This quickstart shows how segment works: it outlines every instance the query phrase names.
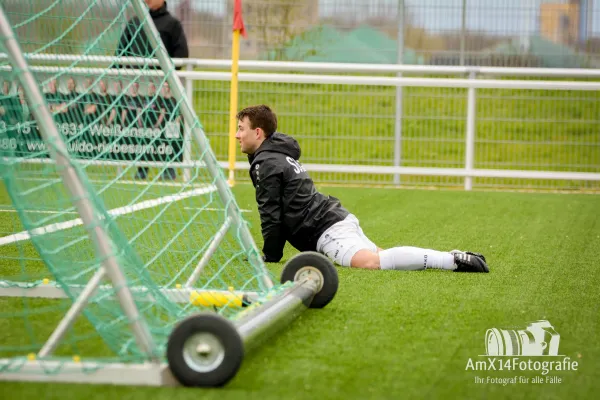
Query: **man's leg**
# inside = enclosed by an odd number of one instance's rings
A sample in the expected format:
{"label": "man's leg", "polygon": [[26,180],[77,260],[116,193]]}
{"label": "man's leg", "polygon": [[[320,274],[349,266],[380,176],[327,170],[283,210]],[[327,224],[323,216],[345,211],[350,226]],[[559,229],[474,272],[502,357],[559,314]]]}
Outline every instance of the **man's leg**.
{"label": "man's leg", "polygon": [[448,252],[443,252],[434,250],[408,246],[401,246],[388,249],[379,252],[380,266],[381,269],[415,270],[432,269],[437,269],[454,270],[456,267],[454,260],[454,256]]}
{"label": "man's leg", "polygon": [[404,246],[383,250],[376,253],[367,250],[360,250],[352,257],[351,266],[358,268],[381,269],[412,270],[435,269],[441,269],[454,270],[456,267],[453,255],[449,253],[415,247]]}
{"label": "man's leg", "polygon": [[317,250],[331,259],[338,264],[347,267],[371,269],[418,270],[431,269],[438,269],[451,270],[459,272],[489,272],[484,256],[475,253],[455,251],[451,252],[446,252],[407,246],[398,247],[382,250],[366,237],[359,224],[358,219],[351,213],[346,219],[333,225],[322,235],[317,244]]}
{"label": "man's leg", "polygon": [[137,171],[134,177],[136,178],[134,179],[141,179],[143,180],[147,178],[149,168],[147,167],[138,167]]}
{"label": "man's leg", "polygon": [[[457,250],[453,250],[450,252],[442,252],[434,250],[406,246],[393,248],[385,250],[378,247],[366,237],[360,226],[358,228],[359,234],[368,245],[364,249],[357,252],[352,258],[350,262],[351,266],[373,269],[421,270],[426,269],[439,269],[452,270],[458,272],[489,272],[484,255],[478,253],[464,252]],[[374,248],[378,249],[376,252],[368,250]]]}
{"label": "man's leg", "polygon": [[444,252],[428,249],[406,246],[402,246],[374,252],[364,249],[358,251],[351,259],[351,266],[357,268],[380,269],[411,270],[437,269],[450,270],[458,272],[489,272],[489,269],[483,256],[476,253],[455,251],[451,252]]}
{"label": "man's leg", "polygon": [[172,180],[176,179],[176,173],[174,168],[168,167],[163,173],[161,177],[164,180]]}

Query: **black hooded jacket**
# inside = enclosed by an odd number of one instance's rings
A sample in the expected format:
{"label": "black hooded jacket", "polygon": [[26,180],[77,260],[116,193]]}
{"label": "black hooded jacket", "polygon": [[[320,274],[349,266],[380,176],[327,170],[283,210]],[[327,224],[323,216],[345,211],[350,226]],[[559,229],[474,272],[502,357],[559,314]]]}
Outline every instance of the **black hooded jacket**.
{"label": "black hooded jacket", "polygon": [[318,193],[312,180],[299,162],[301,150],[297,141],[289,136],[276,132],[264,141],[254,154],[248,156],[250,164],[250,176],[256,191],[256,199],[261,220],[261,228],[264,241],[263,252],[267,262],[277,262],[281,259],[286,240],[299,251],[316,251],[317,240],[330,226],[344,219],[349,213],[340,203],[338,199]]}
{"label": "black hooded jacket", "polygon": [[[185,34],[182,26],[179,20],[171,15],[167,9],[166,1],[158,10],[150,10],[150,15],[158,31],[170,58],[186,58],[190,55]],[[116,53],[117,56],[126,57],[155,57],[155,51],[150,45],[138,17],[133,17],[127,24],[121,35]]]}

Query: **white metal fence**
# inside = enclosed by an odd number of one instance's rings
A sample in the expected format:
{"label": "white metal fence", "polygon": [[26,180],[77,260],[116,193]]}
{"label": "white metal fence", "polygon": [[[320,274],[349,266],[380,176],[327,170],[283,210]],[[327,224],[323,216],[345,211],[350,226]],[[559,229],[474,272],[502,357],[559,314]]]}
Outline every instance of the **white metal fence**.
{"label": "white metal fence", "polygon": [[[462,187],[466,189],[490,187],[513,188],[599,190],[600,184],[600,70],[472,67],[453,67],[240,61],[239,107],[260,103],[269,104],[277,111],[280,130],[297,138],[303,150],[302,160],[317,181],[324,183]],[[209,137],[218,159],[226,166],[228,133],[230,60],[174,60],[185,68],[178,72]],[[31,55],[36,72],[54,71],[77,56]],[[237,153],[238,178],[245,179],[247,175],[245,157]],[[90,63],[97,67],[115,60],[110,57],[90,57]],[[90,74],[94,69],[82,68],[68,71],[71,75]],[[136,74],[135,70],[119,70],[115,75]],[[55,66],[41,66],[50,61]]]}

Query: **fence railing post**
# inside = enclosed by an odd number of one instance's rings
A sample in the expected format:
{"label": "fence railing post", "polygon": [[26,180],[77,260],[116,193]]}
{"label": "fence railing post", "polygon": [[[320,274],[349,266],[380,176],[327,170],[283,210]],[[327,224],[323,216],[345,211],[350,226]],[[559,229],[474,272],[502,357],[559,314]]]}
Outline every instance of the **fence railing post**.
{"label": "fence railing post", "polygon": [[[402,150],[402,133],[403,111],[403,87],[399,85],[396,86],[395,105],[395,118],[394,141],[394,166],[401,166]],[[405,9],[404,0],[398,0],[398,26],[397,41],[398,45],[397,52],[397,62],[400,66],[403,64],[404,42],[404,35]],[[393,181],[396,186],[400,184],[400,174],[394,174]],[[402,77],[402,73],[398,72],[395,76]]]}
{"label": "fence railing post", "polygon": [[[183,163],[188,165],[191,160],[191,128],[187,122],[186,122],[184,126],[184,131],[183,136],[184,144]],[[193,89],[194,79],[190,77],[186,77],[185,82],[186,96],[187,96],[192,108],[194,108],[194,98]],[[183,176],[184,182],[188,182],[191,178],[191,174],[190,167],[183,167]],[[186,62],[186,71],[192,71],[194,66],[192,61]]]}
{"label": "fence railing post", "polygon": [[[467,173],[464,182],[464,190],[472,190],[472,176],[469,174],[473,171],[474,165],[475,132],[476,120],[476,91],[475,87],[471,86],[468,88],[467,107],[466,136],[465,161],[465,169]],[[472,70],[469,74],[469,79],[476,79],[476,72]]]}

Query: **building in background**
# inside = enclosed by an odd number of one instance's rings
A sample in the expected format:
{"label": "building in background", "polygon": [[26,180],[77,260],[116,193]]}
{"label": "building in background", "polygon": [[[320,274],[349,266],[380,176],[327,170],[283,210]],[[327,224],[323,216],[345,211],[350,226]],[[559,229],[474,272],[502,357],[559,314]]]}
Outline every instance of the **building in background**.
{"label": "building in background", "polygon": [[580,13],[581,13],[580,1],[569,1],[568,3],[550,2],[542,3],[540,7],[539,24],[541,36],[553,42],[568,45],[573,45],[579,42]]}
{"label": "building in background", "polygon": [[539,29],[541,36],[556,43],[568,45],[580,45],[585,43],[591,37],[590,33],[592,25],[594,0],[570,0],[568,1],[547,1],[541,4],[539,16]]}

